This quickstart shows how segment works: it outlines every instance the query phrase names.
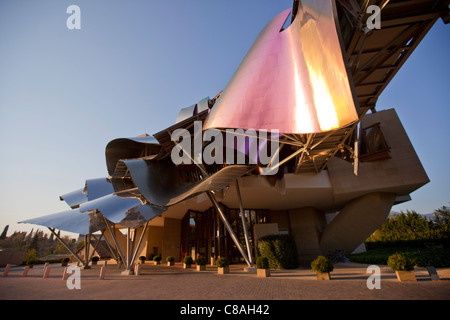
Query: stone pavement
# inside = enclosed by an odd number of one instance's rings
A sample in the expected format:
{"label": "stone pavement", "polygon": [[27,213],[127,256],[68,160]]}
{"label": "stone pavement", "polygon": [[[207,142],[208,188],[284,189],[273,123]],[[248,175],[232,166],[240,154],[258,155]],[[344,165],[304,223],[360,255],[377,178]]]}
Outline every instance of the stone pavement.
{"label": "stone pavement", "polygon": [[31,268],[26,278],[22,277],[24,267],[12,267],[7,277],[2,277],[4,268],[0,268],[0,300],[197,300],[257,301],[270,300],[450,300],[450,268],[437,270],[441,281],[431,281],[425,268],[416,268],[415,272],[418,282],[397,282],[395,274],[386,266],[381,266],[381,288],[369,290],[367,286],[367,279],[371,274],[366,273],[368,265],[349,263],[336,264],[330,281],[317,281],[313,271],[309,269],[281,270],[271,270],[271,278],[259,278],[254,274],[244,272],[244,265],[232,265],[229,274],[219,276],[216,267],[208,266],[206,271],[197,272],[195,268],[183,269],[180,264],[170,267],[163,265],[156,266],[148,263],[142,265],[141,275],[122,275],[116,265],[108,265],[104,281],[99,279],[100,265],[81,271],[80,289],[68,289],[66,280],[61,280],[64,268],[57,264],[52,264],[49,278],[43,279],[43,264]]}

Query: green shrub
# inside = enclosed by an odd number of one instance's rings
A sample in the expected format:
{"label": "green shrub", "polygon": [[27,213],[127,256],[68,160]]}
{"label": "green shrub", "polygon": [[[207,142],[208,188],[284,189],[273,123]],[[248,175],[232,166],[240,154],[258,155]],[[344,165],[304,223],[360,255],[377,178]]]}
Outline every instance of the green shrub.
{"label": "green shrub", "polygon": [[332,272],[334,268],[333,264],[330,260],[323,256],[318,256],[316,259],[311,262],[311,269],[317,272],[326,273]]}
{"label": "green shrub", "polygon": [[167,262],[175,262],[175,258],[172,256],[168,256],[166,259]]}
{"label": "green shrub", "polygon": [[157,262],[161,261],[162,257],[161,259],[161,256],[154,256],[153,261]]}
{"label": "green shrub", "polygon": [[99,261],[99,257],[98,256],[94,256],[94,258],[93,256],[91,260],[94,262],[98,262]]}
{"label": "green shrub", "polygon": [[387,261],[390,256],[396,253],[404,254],[405,256],[414,260],[417,266],[423,267],[432,266],[439,268],[450,267],[450,249],[444,248],[415,248],[400,247],[396,248],[381,248],[369,250],[363,253],[355,254],[350,256],[351,261],[354,262],[366,264],[387,265]]}
{"label": "green shrub", "polygon": [[193,264],[193,260],[190,256],[186,256],[183,260],[183,263],[187,265]]}
{"label": "green shrub", "polygon": [[203,266],[205,266],[207,264],[207,260],[203,257],[199,257],[196,261],[196,265]]}
{"label": "green shrub", "polygon": [[34,262],[31,264],[35,264],[38,259],[37,254],[37,250],[35,249],[31,249],[27,251],[25,255],[24,262],[25,264],[30,265],[29,263],[30,261]]}
{"label": "green shrub", "polygon": [[146,257],[144,256],[140,256],[139,259],[140,261],[145,262],[146,261]]}
{"label": "green shrub", "polygon": [[216,260],[216,266],[220,268],[228,267],[229,266],[229,262],[227,258],[223,257]]}
{"label": "green shrub", "polygon": [[390,268],[394,271],[411,271],[413,270],[415,265],[415,261],[412,259],[407,257],[403,254],[396,253],[396,254],[391,255],[388,259],[387,263]]}
{"label": "green shrub", "polygon": [[269,235],[263,237],[258,240],[258,249],[259,255],[268,259],[269,263],[269,267],[272,269],[292,269],[297,268],[299,264],[298,259],[298,255],[296,245],[294,240],[292,236],[288,235]]}
{"label": "green shrub", "polygon": [[268,269],[269,267],[269,262],[267,258],[265,257],[261,257],[261,256],[257,258],[256,264],[258,269]]}

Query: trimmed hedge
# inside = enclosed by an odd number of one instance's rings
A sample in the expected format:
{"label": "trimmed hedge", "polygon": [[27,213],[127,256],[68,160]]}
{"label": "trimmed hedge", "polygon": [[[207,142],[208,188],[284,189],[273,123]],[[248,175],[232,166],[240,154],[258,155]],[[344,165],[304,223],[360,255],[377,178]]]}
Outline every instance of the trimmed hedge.
{"label": "trimmed hedge", "polygon": [[317,272],[326,273],[332,272],[334,270],[334,266],[331,260],[323,256],[318,256],[316,259],[311,262],[311,269]]}
{"label": "trimmed hedge", "polygon": [[269,269],[269,262],[267,258],[265,257],[258,257],[256,263],[258,269]]}
{"label": "trimmed hedge", "polygon": [[402,254],[397,253],[395,254],[390,256],[387,261],[387,265],[394,271],[410,271],[414,270],[415,263],[413,259],[409,258]]}
{"label": "trimmed hedge", "polygon": [[216,260],[216,266],[220,268],[224,268],[229,266],[229,262],[227,258],[223,257]]}
{"label": "trimmed hedge", "polygon": [[263,237],[258,240],[258,249],[259,255],[268,259],[269,263],[269,267],[272,269],[293,269],[298,267],[299,265],[297,249],[295,242],[292,236],[288,235],[269,235]]}
{"label": "trimmed hedge", "polygon": [[353,262],[369,264],[387,265],[387,261],[390,256],[396,253],[401,253],[414,260],[417,266],[422,267],[433,266],[437,268],[450,267],[450,249],[444,248],[431,248],[427,249],[399,247],[397,248],[393,248],[375,249],[369,250],[363,253],[351,255],[349,259]]}
{"label": "trimmed hedge", "polygon": [[366,241],[365,244],[367,250],[379,249],[386,248],[415,248],[426,249],[432,247],[437,247],[450,248],[450,238],[442,238],[440,239],[426,239],[408,240],[386,241]]}

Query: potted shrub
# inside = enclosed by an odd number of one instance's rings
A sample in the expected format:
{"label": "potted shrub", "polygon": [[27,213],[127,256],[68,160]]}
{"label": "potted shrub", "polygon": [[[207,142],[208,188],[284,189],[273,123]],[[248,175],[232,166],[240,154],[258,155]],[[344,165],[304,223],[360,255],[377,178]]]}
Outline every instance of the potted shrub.
{"label": "potted shrub", "polygon": [[98,256],[94,256],[93,258],[92,256],[92,265],[97,265],[98,260],[99,262],[99,257]]}
{"label": "potted shrub", "polygon": [[141,256],[140,255],[139,260],[141,264],[145,264],[146,258],[145,256]]}
{"label": "potted shrub", "polygon": [[323,256],[318,256],[317,259],[313,260],[311,263],[311,268],[316,272],[317,276],[317,280],[330,280],[330,272],[332,272],[334,268],[333,264],[330,260]]}
{"label": "potted shrub", "polygon": [[155,263],[156,264],[160,264],[161,258],[162,260],[161,256],[154,256],[153,260]]}
{"label": "potted shrub", "polygon": [[388,266],[395,272],[398,280],[402,282],[405,281],[417,281],[413,269],[414,271],[415,262],[411,259],[402,254],[397,253],[390,256],[387,262]]}
{"label": "potted shrub", "polygon": [[257,277],[269,277],[270,275],[269,262],[267,258],[265,257],[260,257],[262,256],[258,257],[256,262],[257,268]]}
{"label": "potted shrub", "polygon": [[191,268],[192,262],[193,264],[193,260],[190,256],[186,256],[183,260],[183,268]]}
{"label": "potted shrub", "polygon": [[204,271],[206,270],[206,266],[207,260],[203,257],[199,257],[196,261],[196,267],[197,271]]}
{"label": "potted shrub", "polygon": [[173,256],[169,256],[166,258],[167,266],[173,266],[175,262],[175,258]]}
{"label": "potted shrub", "polygon": [[69,261],[70,261],[70,259],[66,257],[66,258],[61,259],[61,266],[67,266]]}
{"label": "potted shrub", "polygon": [[218,268],[218,273],[221,274],[228,274],[229,272],[229,262],[227,258],[223,257],[216,260],[216,265]]}

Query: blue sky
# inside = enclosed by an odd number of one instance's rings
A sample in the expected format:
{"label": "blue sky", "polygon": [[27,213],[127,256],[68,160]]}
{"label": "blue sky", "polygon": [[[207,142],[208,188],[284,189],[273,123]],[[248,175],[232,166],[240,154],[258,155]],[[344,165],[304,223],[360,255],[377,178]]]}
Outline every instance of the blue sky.
{"label": "blue sky", "polygon": [[[29,230],[30,226],[16,225],[16,221],[67,210],[67,205],[59,200],[60,195],[82,187],[87,179],[107,176],[104,151],[108,142],[116,138],[155,133],[173,124],[180,109],[188,106],[207,96],[213,97],[223,89],[259,32],[275,15],[292,6],[292,0],[146,0],[94,0],[59,0],[47,1],[1,0],[0,7],[0,229],[9,224],[11,230]],[[412,209],[425,214],[450,203],[448,159],[450,155],[447,140],[450,136],[448,121],[450,113],[448,99],[450,63],[448,57],[450,46],[450,27],[439,20],[380,97],[377,106],[379,110],[395,107],[431,180],[429,184],[412,194],[413,201],[392,208],[396,211]],[[74,4],[81,8],[81,30],[70,30],[66,27],[67,7]]]}

